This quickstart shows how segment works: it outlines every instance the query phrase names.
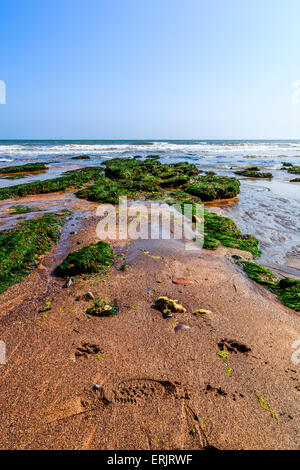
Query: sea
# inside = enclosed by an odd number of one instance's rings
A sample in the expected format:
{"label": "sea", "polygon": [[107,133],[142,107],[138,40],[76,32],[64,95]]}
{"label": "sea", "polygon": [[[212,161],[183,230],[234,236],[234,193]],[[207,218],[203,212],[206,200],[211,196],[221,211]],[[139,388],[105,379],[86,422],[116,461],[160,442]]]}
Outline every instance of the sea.
{"label": "sea", "polygon": [[[251,166],[257,166],[273,174],[273,179],[268,180],[239,177],[241,184],[241,193],[238,200],[207,205],[208,209],[233,219],[243,232],[255,235],[259,240],[263,253],[259,262],[276,270],[279,274],[300,278],[300,183],[290,182],[298,175],[293,175],[282,169],[282,162],[288,162],[300,166],[300,140],[95,140],[1,140],[0,145],[0,167],[37,162],[45,162],[50,168],[43,174],[28,176],[19,180],[0,178],[0,187],[8,186],[60,176],[65,171],[86,166],[100,166],[102,161],[116,157],[129,158],[135,156],[159,155],[162,162],[169,163],[183,161],[196,164],[201,170],[208,171],[212,170],[221,175],[234,176],[234,170]],[[72,156],[87,155],[91,158],[87,160],[72,160]]]}

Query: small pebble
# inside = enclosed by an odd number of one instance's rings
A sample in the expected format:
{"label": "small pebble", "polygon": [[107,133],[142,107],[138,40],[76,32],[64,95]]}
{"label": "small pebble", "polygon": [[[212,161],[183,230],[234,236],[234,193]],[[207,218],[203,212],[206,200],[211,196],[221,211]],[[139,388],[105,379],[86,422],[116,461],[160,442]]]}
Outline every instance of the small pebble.
{"label": "small pebble", "polygon": [[83,296],[84,299],[87,300],[94,300],[95,298],[92,292],[88,291],[90,292],[85,293]]}
{"label": "small pebble", "polygon": [[190,326],[183,324],[179,324],[177,325],[176,325],[174,329],[175,331],[176,332],[182,329],[190,329]]}
{"label": "small pebble", "polygon": [[193,282],[192,280],[184,279],[174,279],[171,281],[175,284],[183,284],[183,285],[192,283]]}
{"label": "small pebble", "polygon": [[68,281],[66,281],[66,283],[62,286],[65,288],[66,288],[70,287],[72,283],[76,280],[76,277],[71,277],[71,279],[70,277]]}

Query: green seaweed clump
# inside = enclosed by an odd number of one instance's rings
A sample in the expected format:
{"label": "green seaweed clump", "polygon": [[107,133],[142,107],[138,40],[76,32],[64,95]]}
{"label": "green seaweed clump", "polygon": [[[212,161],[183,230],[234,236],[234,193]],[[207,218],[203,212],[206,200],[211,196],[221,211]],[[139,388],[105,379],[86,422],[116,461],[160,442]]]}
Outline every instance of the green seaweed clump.
{"label": "green seaweed clump", "polygon": [[0,293],[4,292],[7,288],[14,284],[18,283],[38,265],[40,256],[50,250],[60,236],[60,229],[67,219],[68,211],[58,213],[46,214],[36,218],[21,223],[14,228],[0,232]]}
{"label": "green seaweed clump", "polygon": [[240,263],[247,274],[249,278],[260,284],[271,286],[275,286],[277,282],[277,280],[276,276],[272,273],[265,267],[261,265],[248,261],[241,261]]}
{"label": "green seaweed clump", "polygon": [[258,398],[260,406],[266,411],[270,412],[272,416],[275,420],[277,424],[279,421],[279,420],[278,416],[276,412],[272,410],[271,405],[267,402],[266,402],[262,396],[256,393],[256,397]]}
{"label": "green seaweed clump", "polygon": [[67,276],[72,276],[82,274],[88,274],[101,272],[113,264],[114,258],[114,253],[109,244],[105,242],[101,241],[100,242],[91,244],[76,251],[69,253],[66,259],[59,265],[55,268],[55,274],[62,277]]}
{"label": "green seaweed clump", "polygon": [[261,172],[260,168],[256,166],[254,167],[249,167],[245,169],[241,170],[235,171],[235,174],[247,177],[254,178],[273,178],[273,177],[272,173],[268,172]]}
{"label": "green seaweed clump", "polygon": [[155,182],[159,186],[163,187],[176,185],[176,187],[187,182],[189,178],[200,173],[196,165],[185,162],[181,162],[173,164],[162,164],[159,160],[157,156],[151,158],[151,156],[145,160],[141,161],[136,158],[129,159],[117,158],[109,160],[104,162],[105,168],[105,176],[114,180],[149,181],[150,180]]}
{"label": "green seaweed clump", "polygon": [[204,248],[213,250],[219,247],[219,243],[226,247],[234,248],[250,252],[256,257],[260,256],[261,252],[258,246],[258,241],[253,235],[243,235],[232,219],[215,214],[215,213],[204,210]]}
{"label": "green seaweed clump", "polygon": [[68,190],[71,189],[78,189],[84,186],[88,183],[99,183],[105,179],[101,168],[85,168],[83,169],[69,171],[63,174],[63,176],[51,179],[16,185],[14,186],[0,188],[0,200],[23,197],[28,195],[48,193]]}
{"label": "green seaweed clump", "polygon": [[107,178],[105,183],[92,185],[77,192],[76,195],[77,197],[87,199],[90,201],[101,202],[99,203],[119,204],[119,197],[128,195],[128,192],[120,186],[114,183]]}
{"label": "green seaweed clump", "polygon": [[43,163],[27,163],[29,164],[14,166],[4,167],[0,169],[0,174],[21,173],[29,173],[39,171],[43,171],[47,169],[47,166]]}
{"label": "green seaweed clump", "polygon": [[12,215],[19,214],[23,214],[40,211],[40,209],[30,207],[22,205],[17,205],[19,206],[10,206],[9,208],[11,216]]}
{"label": "green seaweed clump", "polygon": [[119,307],[116,305],[107,301],[104,299],[100,300],[94,300],[93,305],[87,308],[86,313],[90,315],[100,317],[104,317],[117,316],[119,312]]}
{"label": "green seaweed clump", "polygon": [[208,201],[225,199],[234,198],[239,194],[240,190],[240,182],[235,177],[218,176],[210,173],[204,176],[199,176],[192,182],[183,187],[184,191],[188,193],[198,197],[203,201]]}
{"label": "green seaweed clump", "polygon": [[287,172],[293,174],[299,174],[300,176],[300,167],[299,165],[295,165],[288,163],[284,162],[282,168],[280,169],[285,170],[289,171]]}
{"label": "green seaweed clump", "polygon": [[300,280],[288,278],[285,278],[278,280],[276,276],[265,267],[258,264],[246,261],[238,261],[242,266],[244,271],[247,273],[248,277],[256,282],[265,286],[269,288],[271,292],[277,295],[278,297],[284,305],[296,311],[300,311]]}
{"label": "green seaweed clump", "polygon": [[[258,246],[258,240],[253,235],[243,234],[238,228],[233,220],[229,218],[221,216],[213,212],[210,212],[204,209],[204,239],[203,248],[212,250],[216,250],[220,244],[224,246],[250,252],[255,257],[261,256],[261,251]],[[170,200],[165,201],[170,204],[176,202],[182,213],[184,210],[184,204],[192,204],[192,210],[191,212],[193,223],[197,217],[196,212],[197,202],[189,200]]]}

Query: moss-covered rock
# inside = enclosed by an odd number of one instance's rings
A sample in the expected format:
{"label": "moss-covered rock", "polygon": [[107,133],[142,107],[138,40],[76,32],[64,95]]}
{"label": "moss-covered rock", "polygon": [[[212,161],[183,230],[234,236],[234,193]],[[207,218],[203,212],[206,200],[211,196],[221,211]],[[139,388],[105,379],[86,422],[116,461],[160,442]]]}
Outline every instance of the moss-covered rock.
{"label": "moss-covered rock", "polygon": [[157,157],[153,158],[148,157],[146,160],[140,161],[135,158],[129,159],[116,158],[103,162],[106,168],[105,172],[105,176],[114,180],[146,180],[150,177],[155,177],[155,180],[158,185],[165,180],[172,178],[174,178],[178,187],[179,183],[175,179],[183,176],[185,177],[182,184],[184,184],[189,176],[197,175],[199,172],[198,168],[193,164],[190,164],[186,162],[181,162],[173,164],[162,164]]}
{"label": "moss-covered rock", "polygon": [[261,252],[258,246],[258,241],[253,235],[243,235],[237,227],[234,221],[229,218],[220,216],[212,212],[205,211],[204,212],[204,230],[205,234],[204,239],[204,248],[211,249],[216,249],[219,243],[226,247],[235,248],[252,253],[255,257],[260,256]]}
{"label": "moss-covered rock", "polygon": [[265,267],[261,265],[255,263],[244,261],[237,261],[242,266],[244,271],[247,273],[248,277],[258,283],[263,285],[267,287],[275,294],[276,294],[284,305],[296,311],[300,311],[300,280],[297,280],[289,278],[284,278],[279,280],[274,274]]}
{"label": "moss-covered rock", "polygon": [[17,205],[19,206],[10,206],[9,208],[11,216],[12,215],[20,214],[24,214],[34,212],[40,211],[40,209],[32,207],[21,205]]}
{"label": "moss-covered rock", "polygon": [[240,183],[237,179],[233,177],[219,176],[208,174],[204,176],[199,176],[191,183],[183,187],[184,191],[190,194],[194,195],[198,197],[203,201],[210,201],[223,199],[227,199],[235,197],[239,194],[240,190]]}
{"label": "moss-covered rock", "polygon": [[86,313],[89,315],[100,317],[106,317],[117,316],[119,312],[119,307],[116,305],[103,299],[99,300],[94,300],[93,305],[87,308]]}
{"label": "moss-covered rock", "polygon": [[257,167],[249,167],[245,169],[236,171],[234,172],[235,174],[251,178],[268,178],[266,179],[273,178],[273,177],[272,173],[268,172],[262,172],[260,168],[256,166]]}
{"label": "moss-covered rock", "polygon": [[300,167],[299,165],[295,165],[284,162],[282,168],[280,169],[284,170],[286,170],[289,172],[287,173],[295,174],[299,174],[300,176]]}
{"label": "moss-covered rock", "polygon": [[38,265],[40,256],[50,250],[51,248],[59,238],[61,226],[64,224],[69,213],[65,211],[57,214],[45,214],[40,217],[23,222],[12,229],[0,232],[0,293],[4,292],[9,286],[19,282],[33,269]]}
{"label": "moss-covered rock", "polygon": [[102,169],[98,168],[85,168],[83,169],[67,172],[61,177],[41,181],[37,181],[25,184],[20,184],[9,187],[0,188],[0,200],[23,197],[28,195],[48,193],[68,190],[73,189],[78,189],[84,186],[88,183],[94,183],[103,181],[104,177]]}
{"label": "moss-covered rock", "polygon": [[[217,249],[221,245],[228,247],[250,252],[255,257],[260,256],[261,252],[258,246],[259,242],[253,235],[246,234],[242,234],[232,219],[221,216],[213,212],[210,212],[204,209],[204,241],[203,248],[213,250]],[[184,209],[184,204],[192,204],[192,217],[196,216],[196,203],[188,200],[180,201],[175,201],[180,207],[182,212]]]}
{"label": "moss-covered rock", "polygon": [[77,192],[76,195],[77,197],[100,203],[117,204],[119,203],[119,198],[122,196],[126,196],[130,195],[130,192],[123,188],[119,185],[113,182],[108,180],[103,184],[98,184],[90,186]]}
{"label": "moss-covered rock", "polygon": [[109,244],[105,242],[101,241],[100,242],[91,244],[76,251],[69,253],[66,259],[59,265],[55,268],[55,274],[62,277],[67,276],[71,276],[83,274],[88,274],[101,272],[113,264],[114,258],[114,253]]}
{"label": "moss-covered rock", "polygon": [[0,174],[21,173],[29,173],[39,171],[43,171],[47,169],[47,166],[43,163],[29,163],[24,165],[12,166],[0,168]]}

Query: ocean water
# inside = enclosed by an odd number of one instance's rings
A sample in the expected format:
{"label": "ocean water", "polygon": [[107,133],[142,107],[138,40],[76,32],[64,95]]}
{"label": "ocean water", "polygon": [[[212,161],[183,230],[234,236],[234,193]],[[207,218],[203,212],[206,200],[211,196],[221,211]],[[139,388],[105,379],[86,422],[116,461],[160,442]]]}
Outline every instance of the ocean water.
{"label": "ocean water", "polygon": [[233,140],[173,140],[169,141],[105,140],[57,140],[5,141],[1,140],[0,145],[0,163],[8,163],[20,160],[28,162],[34,159],[45,161],[55,158],[65,161],[69,157],[84,154],[96,157],[103,157],[108,158],[116,156],[130,157],[136,155],[144,156],[155,153],[160,155],[164,159],[170,161],[182,159],[191,161],[208,160],[212,163],[225,165],[249,163],[253,160],[258,164],[267,166],[271,168],[278,168],[280,161],[287,158],[295,163],[300,161],[300,140],[282,141],[259,140],[253,141],[241,140],[237,141]]}
{"label": "ocean water", "polygon": [[[167,163],[185,161],[195,164],[205,171],[213,170],[218,174],[234,176],[233,171],[244,166],[256,165],[273,173],[273,180],[253,180],[241,177],[241,193],[237,201],[207,206],[209,208],[234,219],[243,232],[253,234],[259,239],[263,253],[260,261],[284,274],[300,277],[300,184],[289,181],[297,175],[292,175],[280,169],[284,160],[300,166],[300,140],[173,140],[169,141],[113,140],[70,140],[24,141],[0,141],[0,167],[33,162],[44,162],[49,164],[49,170],[43,174],[33,175],[17,180],[0,179],[0,187],[59,176],[65,171],[85,166],[99,166],[103,160],[116,157],[128,158],[139,155],[145,157],[152,154],[159,155],[162,161]],[[90,156],[90,160],[72,160],[72,157],[84,154]]]}

